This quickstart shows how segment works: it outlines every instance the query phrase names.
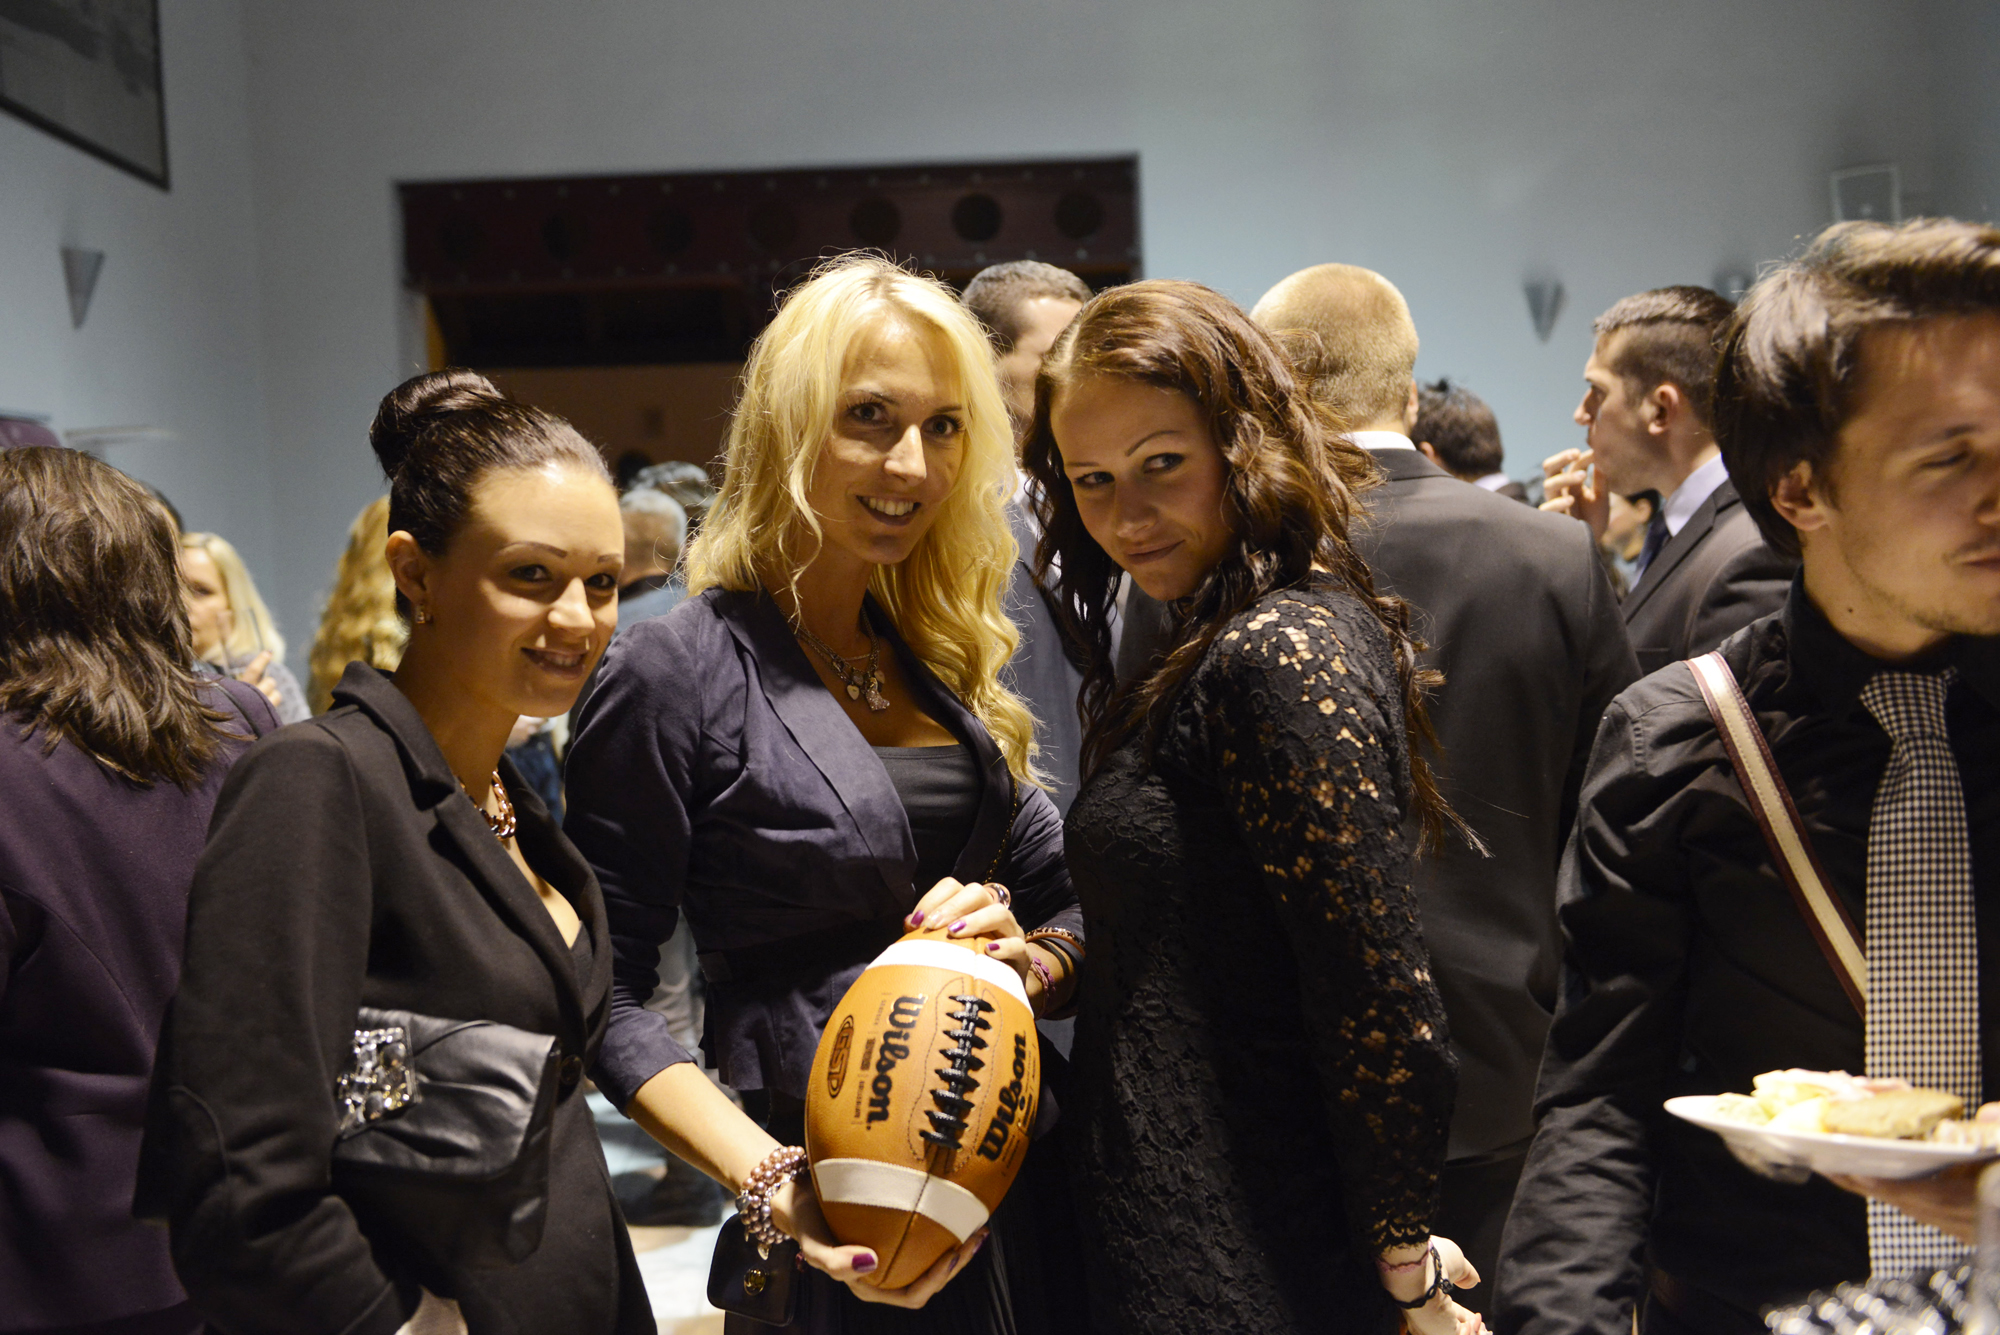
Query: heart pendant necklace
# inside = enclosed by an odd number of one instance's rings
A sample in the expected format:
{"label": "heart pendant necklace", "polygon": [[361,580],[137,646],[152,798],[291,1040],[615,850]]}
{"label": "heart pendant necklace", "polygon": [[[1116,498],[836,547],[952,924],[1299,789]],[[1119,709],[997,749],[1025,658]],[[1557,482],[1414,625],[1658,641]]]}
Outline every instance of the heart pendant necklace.
{"label": "heart pendant necklace", "polygon": [[883,681],[879,666],[880,642],[864,625],[863,632],[870,642],[865,667],[857,670],[848,659],[836,652],[801,623],[798,628],[801,638],[828,660],[850,700],[862,701],[871,712],[881,712],[890,708],[890,702],[882,692]]}

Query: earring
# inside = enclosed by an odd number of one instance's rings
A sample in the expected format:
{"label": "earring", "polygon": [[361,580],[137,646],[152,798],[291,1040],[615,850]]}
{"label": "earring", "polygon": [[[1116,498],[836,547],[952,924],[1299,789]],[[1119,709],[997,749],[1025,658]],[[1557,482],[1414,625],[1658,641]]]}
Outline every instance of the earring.
{"label": "earring", "polygon": [[432,620],[432,616],[427,606],[420,605],[415,609],[414,620],[415,624],[420,625],[428,624]]}

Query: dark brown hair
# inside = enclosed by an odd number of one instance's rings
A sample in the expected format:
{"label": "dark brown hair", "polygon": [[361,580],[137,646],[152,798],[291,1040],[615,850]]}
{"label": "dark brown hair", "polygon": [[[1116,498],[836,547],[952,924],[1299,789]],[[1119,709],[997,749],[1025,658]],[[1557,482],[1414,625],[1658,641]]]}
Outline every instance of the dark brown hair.
{"label": "dark brown hair", "polygon": [[[1036,558],[1044,576],[1060,561],[1056,601],[1059,613],[1088,656],[1081,705],[1086,725],[1085,768],[1092,771],[1123,741],[1141,729],[1151,746],[1180,687],[1228,621],[1274,591],[1304,585],[1317,563],[1378,618],[1396,657],[1413,785],[1413,809],[1428,843],[1454,818],[1439,794],[1419,744],[1434,741],[1423,704],[1424,689],[1438,678],[1418,668],[1406,602],[1376,592],[1371,572],[1348,541],[1355,492],[1380,480],[1371,458],[1341,436],[1341,428],[1300,387],[1275,342],[1226,297],[1191,281],[1149,280],[1109,290],[1091,300],[1052,349],[1037,380],[1035,421],[1023,459],[1039,484],[1037,507],[1045,532]],[[1111,663],[1110,613],[1121,571],[1084,528],[1050,423],[1052,398],[1081,381],[1101,375],[1129,379],[1182,393],[1203,411],[1228,467],[1225,508],[1236,536],[1224,557],[1177,609],[1185,631],[1160,668],[1148,678],[1117,686]]]}
{"label": "dark brown hair", "polygon": [[[391,485],[389,531],[408,531],[425,552],[440,556],[468,517],[476,484],[490,471],[530,469],[552,462],[569,463],[611,480],[601,455],[559,416],[507,398],[489,381],[471,370],[449,369],[412,377],[383,398],[369,432],[370,443]],[[407,600],[398,592],[397,607],[407,617]]]}
{"label": "dark brown hair", "polygon": [[1713,382],[1717,342],[1733,308],[1728,300],[1709,289],[1686,284],[1651,290],[1621,299],[1593,322],[1593,333],[1599,338],[1628,331],[1609,367],[1643,397],[1662,383],[1672,383],[1686,396],[1698,421],[1706,426],[1712,423]]}
{"label": "dark brown hair", "polygon": [[179,563],[179,538],[167,511],[142,485],[87,455],[61,448],[27,447],[0,451],[0,706],[31,732],[44,729],[48,752],[65,740],[110,770],[142,786],[166,779],[185,788],[199,782],[221,751],[223,714],[202,703]]}
{"label": "dark brown hair", "polygon": [[1477,478],[1500,470],[1504,462],[1504,449],[1495,414],[1485,401],[1467,389],[1444,378],[1418,386],[1419,412],[1412,434],[1415,441],[1429,444],[1436,450],[1446,469],[1457,475]]}
{"label": "dark brown hair", "polygon": [[1088,302],[1092,294],[1088,285],[1076,273],[1032,259],[992,265],[976,274],[961,293],[961,301],[984,325],[997,355],[1011,353],[1021,334],[1020,307],[1026,302],[1040,297]]}
{"label": "dark brown hair", "polygon": [[1771,489],[1800,462],[1823,474],[1835,451],[1837,434],[1854,410],[1855,370],[1863,336],[1885,325],[2000,311],[2000,227],[1945,219],[1921,219],[1898,225],[1863,222],[1840,223],[1822,233],[1801,258],[1768,274],[1749,292],[1725,330],[1717,372],[1715,433],[1730,474],[1768,544],[1795,556],[1800,550],[1797,532],[1771,504]]}

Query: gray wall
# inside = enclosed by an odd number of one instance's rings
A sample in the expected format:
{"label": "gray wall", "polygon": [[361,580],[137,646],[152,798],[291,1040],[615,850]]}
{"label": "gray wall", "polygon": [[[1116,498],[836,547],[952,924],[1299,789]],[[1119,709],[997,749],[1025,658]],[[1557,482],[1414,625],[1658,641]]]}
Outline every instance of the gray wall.
{"label": "gray wall", "polygon": [[1938,153],[1938,211],[1960,217],[2000,218],[2000,5],[1990,0],[1930,0],[1926,10],[1926,29],[1935,63],[1927,81],[1934,90]]}
{"label": "gray wall", "polygon": [[[235,0],[177,0],[162,6],[162,44],[173,190],[161,191],[8,116],[0,115],[0,407],[52,415],[57,430],[145,424],[174,432],[176,440],[109,451],[110,460],[167,491],[192,526],[225,530],[262,569],[270,562],[272,455],[265,412],[242,11]],[[59,251],[65,243],[104,251],[107,256],[84,328],[72,330]]]}
{"label": "gray wall", "polygon": [[[1626,292],[1780,258],[1827,221],[1827,170],[1895,159],[1915,203],[1992,198],[1997,79],[1960,77],[1949,96],[1936,92],[1940,65],[1992,63],[1991,0],[1685,0],[1673,5],[1577,0],[1410,0],[1393,6],[1301,0],[1024,1],[948,7],[905,0],[742,0],[727,6],[664,0],[477,0],[245,6],[240,43],[221,0],[170,4],[168,92],[178,188],[161,199],[21,127],[0,123],[0,170],[43,163],[31,206],[0,196],[0,225],[25,208],[44,234],[25,247],[0,229],[0,301],[67,338],[53,246],[63,192],[78,178],[111,197],[98,221],[157,249],[160,266],[143,311],[111,303],[140,265],[112,244],[101,307],[73,355],[51,359],[12,327],[0,340],[0,403],[51,403],[45,385],[90,418],[170,419],[196,446],[171,474],[191,517],[242,538],[300,659],[350,517],[381,485],[362,437],[376,401],[422,354],[398,285],[394,181],[440,177],[1139,152],[1147,271],[1204,280],[1246,304],[1292,269],[1333,258],[1377,267],[1405,289],[1425,340],[1420,372],[1458,376],[1496,405],[1517,476],[1578,436],[1570,422],[1593,314]],[[1566,283],[1569,305],[1548,345],[1532,335],[1521,281],[1543,271]],[[246,125],[256,233],[242,227]]]}

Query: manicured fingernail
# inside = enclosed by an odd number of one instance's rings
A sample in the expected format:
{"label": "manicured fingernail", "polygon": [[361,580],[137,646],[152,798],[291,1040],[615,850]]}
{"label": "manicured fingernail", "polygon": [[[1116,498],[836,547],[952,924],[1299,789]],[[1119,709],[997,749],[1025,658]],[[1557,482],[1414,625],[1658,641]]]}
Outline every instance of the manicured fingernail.
{"label": "manicured fingernail", "polygon": [[956,934],[962,931],[966,924],[961,920],[951,925],[948,930],[948,934]]}
{"label": "manicured fingernail", "polygon": [[1000,949],[1000,944],[997,942],[987,943],[986,950],[990,953],[997,953]]}
{"label": "manicured fingernail", "polygon": [[914,911],[909,916],[908,920],[912,926],[921,926],[924,920],[924,915],[922,911]]}
{"label": "manicured fingernail", "polygon": [[869,1273],[876,1269],[879,1263],[877,1257],[872,1254],[865,1254],[855,1259],[853,1266],[855,1273],[864,1274]]}

